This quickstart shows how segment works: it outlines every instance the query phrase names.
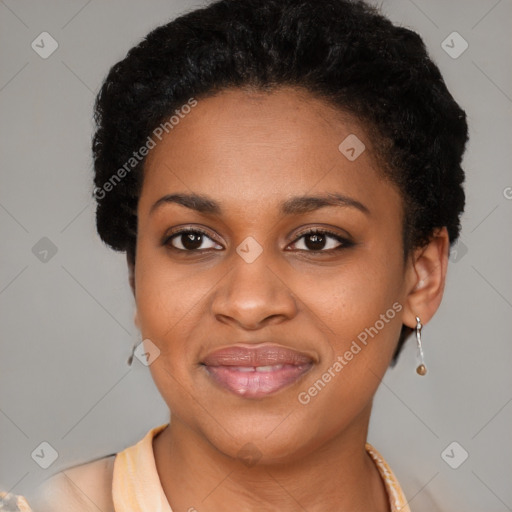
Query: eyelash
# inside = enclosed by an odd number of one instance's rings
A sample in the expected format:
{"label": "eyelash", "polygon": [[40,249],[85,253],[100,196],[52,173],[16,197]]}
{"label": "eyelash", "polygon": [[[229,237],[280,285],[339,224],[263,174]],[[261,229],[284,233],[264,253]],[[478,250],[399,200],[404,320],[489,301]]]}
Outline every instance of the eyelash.
{"label": "eyelash", "polygon": [[[325,253],[330,254],[350,247],[354,245],[354,243],[338,234],[328,230],[316,228],[312,228],[299,234],[292,244],[296,243],[303,237],[313,234],[327,235],[333,238],[342,245],[326,250],[311,250],[299,249],[299,251],[315,254],[320,254]],[[170,249],[184,253],[194,253],[212,250],[211,248],[205,249],[196,249],[190,250],[177,248],[171,245],[172,240],[184,234],[191,233],[198,233],[205,236],[214,242],[217,243],[207,232],[199,228],[186,228],[175,232],[168,236],[163,241],[163,245],[168,246]]]}

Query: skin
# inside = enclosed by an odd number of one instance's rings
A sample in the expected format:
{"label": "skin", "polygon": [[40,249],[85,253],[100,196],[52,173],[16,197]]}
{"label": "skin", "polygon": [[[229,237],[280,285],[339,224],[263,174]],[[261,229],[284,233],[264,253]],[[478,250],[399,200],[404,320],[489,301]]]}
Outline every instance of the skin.
{"label": "skin", "polygon": [[[237,89],[227,90],[199,102],[148,155],[138,210],[138,232],[135,267],[129,265],[136,306],[135,322],[144,339],[150,339],[161,351],[149,370],[171,413],[170,425],[153,440],[157,470],[172,511],[221,511],[233,503],[239,511],[389,511],[388,497],[376,468],[365,449],[373,396],[388,367],[403,323],[415,328],[417,314],[425,325],[439,307],[444,289],[449,243],[446,228],[437,229],[428,245],[413,252],[404,264],[402,249],[402,201],[398,188],[383,178],[364,127],[354,119],[304,91],[285,87],[269,93]],[[211,350],[241,342],[253,345],[269,341],[307,353],[316,360],[312,369],[295,383],[271,395],[256,399],[243,398],[217,386],[199,363]],[[403,307],[306,406],[298,402],[298,394],[309,389],[360,334],[397,302]],[[328,207],[284,216],[278,206],[292,196],[339,193],[357,200],[368,208],[369,215],[353,207]],[[205,194],[222,206],[221,215],[201,213],[176,203],[167,203],[151,212],[152,205],[163,196],[174,193]],[[335,251],[314,254],[305,244],[304,229],[325,228],[355,243]],[[198,252],[187,253],[162,242],[172,229],[197,226],[208,232]],[[349,134],[356,134],[367,148],[355,161],[349,161],[337,148]],[[252,264],[241,258],[235,249],[250,235],[264,250]],[[248,465],[240,458],[239,450],[251,442],[256,463]],[[328,235],[323,251],[341,245]],[[182,247],[183,237],[173,238],[175,247]]]}

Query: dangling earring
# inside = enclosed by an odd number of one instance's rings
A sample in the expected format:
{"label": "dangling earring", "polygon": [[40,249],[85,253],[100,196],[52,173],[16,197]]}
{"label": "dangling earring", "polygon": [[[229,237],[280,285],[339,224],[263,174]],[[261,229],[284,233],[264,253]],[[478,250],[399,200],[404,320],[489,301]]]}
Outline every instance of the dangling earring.
{"label": "dangling earring", "polygon": [[136,349],[138,345],[137,342],[133,345],[131,353],[128,359],[127,364],[130,366],[132,366],[134,355]]}
{"label": "dangling earring", "polygon": [[419,375],[423,376],[427,373],[427,369],[425,365],[423,352],[421,340],[421,333],[422,325],[419,317],[416,316],[416,323],[417,321],[416,329],[416,333],[418,352],[417,356],[419,363],[418,367],[417,367],[416,371]]}

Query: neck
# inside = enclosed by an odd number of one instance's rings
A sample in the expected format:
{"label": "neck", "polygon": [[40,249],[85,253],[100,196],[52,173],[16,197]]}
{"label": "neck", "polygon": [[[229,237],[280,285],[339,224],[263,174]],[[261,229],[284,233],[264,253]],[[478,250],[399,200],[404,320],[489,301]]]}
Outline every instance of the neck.
{"label": "neck", "polygon": [[172,419],[169,426],[154,438],[153,445],[157,470],[165,494],[173,510],[178,511],[220,512],[226,510],[226,504],[236,504],[236,509],[245,512],[293,512],[307,510],[311,512],[331,512],[343,510],[354,512],[362,511],[389,512],[388,498],[384,485],[376,467],[365,448],[371,405],[353,425],[323,445],[297,460],[279,463],[246,465],[220,452],[204,438],[177,419]]}

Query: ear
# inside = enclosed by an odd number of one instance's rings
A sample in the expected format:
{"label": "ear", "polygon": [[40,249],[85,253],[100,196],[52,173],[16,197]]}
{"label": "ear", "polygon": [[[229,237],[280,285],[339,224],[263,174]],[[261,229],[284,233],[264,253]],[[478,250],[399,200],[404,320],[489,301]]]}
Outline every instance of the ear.
{"label": "ear", "polygon": [[[135,298],[136,297],[135,282],[135,264],[131,259],[127,252],[127,261],[129,277],[129,281],[130,287]],[[137,309],[136,309],[134,317],[134,322],[136,326],[140,331],[140,327],[138,317],[138,313]]]}
{"label": "ear", "polygon": [[445,284],[450,244],[447,228],[443,227],[436,230],[427,245],[416,250],[408,263],[409,267],[407,279],[408,293],[405,302],[403,323],[412,328],[416,328],[416,315],[420,318],[422,324],[426,324],[433,316],[437,310],[442,300]]}

